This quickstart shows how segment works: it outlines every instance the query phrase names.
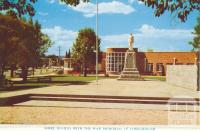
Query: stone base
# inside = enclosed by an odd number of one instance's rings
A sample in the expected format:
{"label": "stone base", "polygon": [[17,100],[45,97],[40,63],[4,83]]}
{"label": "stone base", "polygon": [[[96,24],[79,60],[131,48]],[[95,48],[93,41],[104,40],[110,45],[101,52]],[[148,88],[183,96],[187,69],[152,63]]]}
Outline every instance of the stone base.
{"label": "stone base", "polygon": [[142,81],[145,79],[141,77],[138,70],[136,69],[138,68],[125,68],[122,72],[120,76],[117,80],[121,80],[134,81]]}
{"label": "stone base", "polygon": [[141,77],[138,70],[136,66],[136,54],[134,50],[127,50],[125,57],[125,62],[123,71],[121,73],[120,77],[117,79],[120,80],[135,81],[142,81],[145,79]]}

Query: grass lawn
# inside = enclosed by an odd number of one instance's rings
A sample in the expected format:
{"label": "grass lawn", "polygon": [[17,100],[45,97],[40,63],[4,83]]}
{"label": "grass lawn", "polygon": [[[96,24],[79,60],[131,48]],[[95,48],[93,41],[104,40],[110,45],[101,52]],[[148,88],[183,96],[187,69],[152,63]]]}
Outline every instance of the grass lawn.
{"label": "grass lawn", "polygon": [[[44,80],[38,81],[37,77],[28,77],[27,83],[26,81],[25,83],[21,81],[15,81],[14,84],[13,88],[8,89],[4,89],[10,91],[19,90],[23,90],[35,88],[40,88],[49,86],[54,85],[61,85],[65,86],[70,85],[82,85],[90,83],[90,81],[96,80],[96,77],[94,76],[89,76],[85,77],[81,76],[63,75],[57,75],[53,76],[42,76],[45,77],[51,77],[51,81],[46,81]],[[109,77],[105,77],[99,76],[98,79],[104,79]]]}
{"label": "grass lawn", "polygon": [[146,80],[153,80],[166,81],[166,76],[141,76]]}
{"label": "grass lawn", "polygon": [[[54,85],[60,85],[64,86],[73,85],[82,85],[87,84],[94,80],[96,80],[96,77],[94,76],[89,76],[85,77],[81,76],[65,75],[57,75],[53,76],[42,76],[45,77],[51,77],[51,81],[38,81],[37,77],[29,77],[27,81],[28,82],[23,83],[22,81],[15,81],[14,84],[13,88],[9,89],[5,89],[8,90],[23,90],[35,88],[40,88],[49,86]],[[141,76],[146,80],[153,80],[166,81],[166,77],[164,76]],[[98,79],[115,79],[115,77],[107,77],[99,76]]]}
{"label": "grass lawn", "polygon": [[[52,77],[52,81],[59,81],[61,82],[65,81],[63,82],[72,81],[83,81],[81,82],[87,81],[85,82],[96,80],[96,77],[94,76],[86,76],[88,77],[79,76],[65,75],[60,75]],[[103,79],[106,77],[98,77],[98,79]]]}

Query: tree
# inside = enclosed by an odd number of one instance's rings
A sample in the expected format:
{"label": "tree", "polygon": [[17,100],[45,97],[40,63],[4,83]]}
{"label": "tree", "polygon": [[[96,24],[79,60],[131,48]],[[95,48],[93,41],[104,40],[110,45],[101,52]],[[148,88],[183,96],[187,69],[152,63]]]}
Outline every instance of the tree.
{"label": "tree", "polygon": [[[34,16],[36,11],[35,10],[33,6],[38,0],[1,0],[0,3],[0,11],[3,11],[12,13],[12,15],[17,16],[19,18],[20,18],[24,15],[27,15],[31,17]],[[80,2],[80,0],[60,0],[60,1],[65,3],[69,5],[75,6],[79,4]],[[84,2],[89,2],[89,0],[81,0]]]}
{"label": "tree", "polygon": [[10,16],[0,15],[0,24],[1,22],[0,29],[0,39],[1,37],[0,46],[0,75],[3,75],[6,66],[8,66],[13,67],[10,65],[18,65],[22,68],[22,72],[23,80],[26,81],[27,75],[28,67],[35,67],[38,63],[41,55],[43,55],[51,45],[51,42],[48,36],[42,33],[40,24],[38,22],[34,22],[31,20],[28,22],[22,20],[16,19]]}
{"label": "tree", "polygon": [[200,11],[200,0],[138,0],[144,2],[145,5],[154,9],[155,7],[155,12],[154,12],[156,17],[158,17],[163,14],[164,14],[165,11],[169,11],[171,13],[175,13],[177,16],[181,21],[181,22],[185,22],[186,21],[188,16],[191,12],[196,10],[199,11]]}
{"label": "tree", "polygon": [[69,5],[71,5],[75,6],[81,3],[80,2],[80,1],[87,2],[91,1],[89,0],[61,0],[61,2],[63,2]]}
{"label": "tree", "polygon": [[[72,48],[72,59],[73,57],[76,63],[80,63],[80,65],[82,68],[84,76],[87,76],[87,70],[90,66],[95,65],[96,55],[95,56],[96,44],[96,35],[93,29],[89,28],[86,28],[79,30],[78,36],[75,41]],[[98,37],[98,50],[100,53],[100,40]]]}
{"label": "tree", "polygon": [[149,48],[148,47],[147,52],[153,52],[155,51],[151,48]]}
{"label": "tree", "polygon": [[68,52],[66,50],[65,58],[68,58]]}
{"label": "tree", "polygon": [[[164,14],[165,11],[169,11],[171,13],[175,13],[177,17],[182,21],[180,22],[184,22],[186,21],[188,16],[191,12],[197,10],[195,11],[200,11],[200,0],[137,0],[143,2],[144,2],[145,5],[154,9],[155,9],[155,13],[154,13],[156,17],[158,17],[163,14]],[[67,4],[75,6],[79,4],[81,0],[60,0],[63,2]],[[92,0],[90,0],[83,0],[83,2],[88,2]]]}
{"label": "tree", "polygon": [[22,18],[20,17],[27,14],[32,17],[33,16],[35,15],[35,11],[33,7],[33,5],[36,1],[37,3],[37,0],[1,0],[0,3],[0,11],[5,11],[5,12],[9,11],[14,17],[14,15],[20,18]]}
{"label": "tree", "polygon": [[70,48],[68,52],[66,51],[65,57],[68,58],[69,58],[71,57],[71,53]]}
{"label": "tree", "polygon": [[[188,16],[191,12],[196,10],[199,11],[200,9],[200,0],[140,0],[138,1],[144,2],[145,5],[154,9],[155,7],[155,16],[158,17],[163,14],[166,10],[170,12],[170,13],[174,13],[178,15],[176,16],[183,22],[185,22],[186,21]],[[12,14],[13,13],[20,17],[23,15],[27,14],[32,17],[35,13],[35,11],[33,7],[33,4],[38,1],[36,0],[1,0],[0,3],[0,11],[7,11],[12,10]],[[76,6],[81,3],[79,1],[88,2],[92,0],[59,0],[62,2],[68,5]]]}
{"label": "tree", "polygon": [[197,19],[197,24],[194,28],[194,32],[191,33],[194,35],[193,41],[190,41],[189,44],[193,46],[193,51],[200,51],[200,15]]}
{"label": "tree", "polygon": [[68,54],[68,58],[71,58],[71,52],[69,48]]}
{"label": "tree", "polygon": [[25,47],[24,48],[18,49],[17,55],[19,55],[18,63],[22,69],[22,75],[23,81],[27,81],[28,69],[30,67],[34,68],[39,64],[41,56],[44,54],[51,45],[52,43],[48,36],[47,35],[42,33],[41,30],[41,25],[37,22],[39,21],[34,22],[30,19],[28,23],[27,22],[27,27],[21,32],[25,38],[22,38],[20,43],[21,47]]}
{"label": "tree", "polygon": [[22,29],[25,25],[22,21],[18,21],[18,20],[9,16],[0,15],[0,39],[1,37],[0,46],[0,76],[2,76],[5,70],[5,67],[8,65],[15,64],[16,62],[16,61],[14,53],[16,50],[18,46],[18,44],[17,44],[20,40],[20,35],[19,30],[23,30]]}

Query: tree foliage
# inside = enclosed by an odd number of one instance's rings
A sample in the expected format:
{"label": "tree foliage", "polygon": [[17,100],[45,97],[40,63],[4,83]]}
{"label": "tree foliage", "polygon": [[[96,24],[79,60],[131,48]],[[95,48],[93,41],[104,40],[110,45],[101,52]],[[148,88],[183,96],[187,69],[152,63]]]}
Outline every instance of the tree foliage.
{"label": "tree foliage", "polygon": [[[191,12],[197,10],[195,11],[200,11],[200,0],[137,0],[143,2],[147,7],[151,7],[151,8],[155,9],[155,11],[154,13],[156,17],[158,17],[165,13],[163,12],[169,11],[171,13],[175,13],[177,17],[182,21],[180,22],[184,22],[186,21],[188,16]],[[60,0],[68,4],[73,5],[75,6],[79,4],[81,0]],[[89,2],[91,0],[82,0],[85,2]]]}
{"label": "tree foliage", "polygon": [[[196,10],[199,11],[200,11],[200,0],[140,0],[138,1],[144,2],[145,5],[154,9],[155,9],[155,16],[158,17],[163,14],[164,14],[164,12],[168,11],[171,13],[175,13],[179,19],[183,22],[185,22],[186,21],[188,16],[191,12]],[[34,16],[35,12],[33,5],[38,0],[1,0],[0,3],[0,11],[9,11],[12,15],[21,16],[27,14],[30,16]],[[81,1],[84,2],[88,2],[92,0],[59,0],[62,2],[68,5],[77,6]]]}
{"label": "tree foliage", "polygon": [[91,1],[89,0],[61,0],[61,2],[63,2],[69,5],[71,5],[75,6],[81,3],[80,2],[80,1],[87,2]]}
{"label": "tree foliage", "polygon": [[71,53],[70,48],[68,52],[66,51],[65,57],[67,58],[71,58]]}
{"label": "tree foliage", "polygon": [[34,3],[38,1],[36,0],[1,0],[0,3],[0,11],[3,11],[12,13],[12,15],[14,15],[18,17],[20,17],[27,14],[32,17],[33,16],[35,15],[35,10],[33,6]]}
{"label": "tree foliage", "polygon": [[155,51],[151,48],[149,48],[148,47],[147,52],[153,52]]}
{"label": "tree foliage", "polygon": [[[32,17],[33,16],[34,16],[36,12],[33,5],[39,0],[0,0],[0,11],[3,11],[8,12],[14,16],[16,16],[20,18],[22,17],[20,16],[26,15],[26,14]],[[78,5],[80,2],[80,0],[60,0],[60,1],[65,3],[66,4],[74,6]],[[88,2],[90,0],[81,0],[84,2]]]}
{"label": "tree foliage", "polygon": [[193,51],[198,50],[196,51],[200,51],[200,15],[197,19],[197,24],[194,28],[194,32],[191,33],[194,35],[193,41],[190,41],[189,44],[193,46]]}
{"label": "tree foliage", "polygon": [[[184,22],[186,21],[188,16],[191,12],[197,10],[195,11],[200,11],[200,0],[137,0],[143,2],[147,7],[151,7],[151,8],[155,9],[155,13],[154,13],[156,17],[158,17],[165,13],[163,12],[169,11],[171,13],[175,13],[177,17],[182,21],[180,22]],[[73,5],[75,6],[79,4],[81,0],[61,0],[61,1],[66,3],[67,4]],[[92,0],[90,0],[83,0],[83,2],[88,2]]]}
{"label": "tree foliage", "polygon": [[6,65],[11,64],[16,62],[16,59],[13,59],[13,56],[15,56],[15,54],[13,54],[16,50],[18,47],[18,43],[20,42],[20,38],[22,34],[19,31],[23,29],[25,26],[24,22],[20,22],[16,19],[13,19],[12,17],[0,15],[0,39],[1,37],[0,46],[0,66],[1,74],[0,74],[1,76],[4,70]]}
{"label": "tree foliage", "polygon": [[[80,63],[80,64],[82,67],[84,75],[85,77],[87,74],[87,68],[88,68],[93,65],[95,65],[96,55],[95,51],[96,49],[96,35],[93,29],[89,28],[86,28],[79,30],[78,37],[76,39],[75,43],[73,44],[72,51],[72,58],[74,58],[76,63]],[[100,40],[98,37],[98,50],[100,53]]]}
{"label": "tree foliage", "polygon": [[28,67],[33,67],[37,66],[38,63],[40,58],[47,50],[51,45],[51,42],[47,35],[43,34],[41,31],[41,27],[39,23],[37,22],[33,22],[30,18],[30,21],[25,21],[14,18],[10,16],[0,15],[0,24],[1,22],[0,29],[0,39],[1,37],[0,46],[0,65],[1,75],[3,74],[5,66],[9,66],[14,64],[19,66],[23,69],[24,73],[24,80],[26,80],[27,75],[26,70],[27,72]]}
{"label": "tree foliage", "polygon": [[155,9],[155,16],[158,17],[163,14],[165,13],[163,12],[170,11],[168,12],[173,13],[177,14],[177,17],[182,21],[180,22],[184,22],[186,21],[188,16],[191,12],[196,10],[199,11],[200,11],[200,0],[138,0],[144,2],[145,5],[154,9]]}

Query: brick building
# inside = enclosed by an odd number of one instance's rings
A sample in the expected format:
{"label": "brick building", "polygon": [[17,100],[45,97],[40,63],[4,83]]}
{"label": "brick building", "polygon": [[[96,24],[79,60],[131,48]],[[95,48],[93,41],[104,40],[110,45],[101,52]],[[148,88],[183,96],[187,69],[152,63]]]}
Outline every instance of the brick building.
{"label": "brick building", "polygon": [[[165,75],[166,73],[166,66],[169,65],[192,65],[197,64],[197,53],[195,52],[138,52],[138,50],[139,49],[135,48],[134,49],[136,53],[136,61],[139,72],[144,75]],[[128,48],[107,48],[106,53],[103,58],[102,60],[101,69],[99,70],[105,70],[107,74],[120,74],[123,68],[125,59],[125,52],[126,52]],[[102,65],[106,64],[105,65],[105,66]]]}
{"label": "brick building", "polygon": [[[197,52],[139,52],[137,48],[134,48],[134,49],[136,53],[136,63],[140,74],[145,75],[166,75],[166,69],[167,65],[193,65],[197,64],[197,56],[198,58]],[[129,48],[107,48],[106,52],[101,53],[101,57],[102,59],[100,64],[99,65],[99,73],[110,74],[120,74],[123,69],[125,58],[125,54],[128,49]],[[69,58],[68,59],[64,59],[64,67],[65,67],[64,71],[66,74],[69,70],[68,69],[70,66],[70,72],[73,72],[74,70],[71,60],[73,59]],[[88,69],[88,73],[95,73],[95,65],[91,67],[89,71]],[[69,62],[70,59],[70,64]]]}

